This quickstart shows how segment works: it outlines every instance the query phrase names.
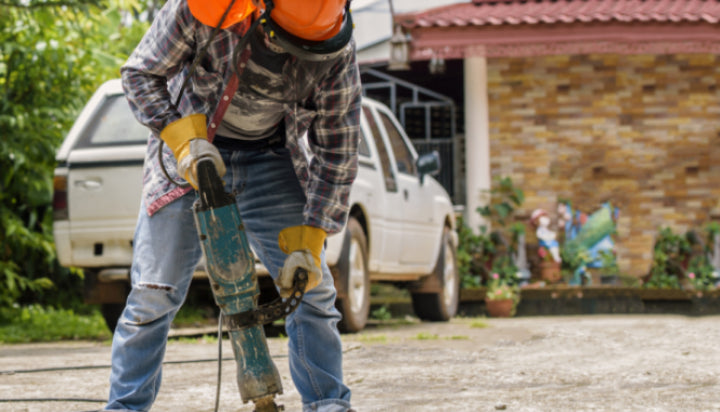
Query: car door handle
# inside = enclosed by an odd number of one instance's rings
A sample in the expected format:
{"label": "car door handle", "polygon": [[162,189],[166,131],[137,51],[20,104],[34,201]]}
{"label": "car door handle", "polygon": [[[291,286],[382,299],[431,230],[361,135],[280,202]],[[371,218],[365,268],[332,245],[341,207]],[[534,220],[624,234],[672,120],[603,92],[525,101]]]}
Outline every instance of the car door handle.
{"label": "car door handle", "polygon": [[101,188],[102,186],[102,182],[99,178],[97,179],[93,179],[81,180],[75,181],[75,186],[78,187],[88,190],[97,190]]}
{"label": "car door handle", "polygon": [[407,200],[408,200],[409,196],[409,193],[407,189],[404,189],[403,191],[404,199]]}

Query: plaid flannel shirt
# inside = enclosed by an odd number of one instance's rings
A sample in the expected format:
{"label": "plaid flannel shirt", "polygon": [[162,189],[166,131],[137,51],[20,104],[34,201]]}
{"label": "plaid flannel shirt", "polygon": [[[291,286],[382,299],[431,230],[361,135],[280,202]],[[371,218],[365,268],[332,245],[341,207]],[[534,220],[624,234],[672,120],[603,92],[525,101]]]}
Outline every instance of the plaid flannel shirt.
{"label": "plaid flannel shirt", "polygon": [[[184,79],[188,76],[193,59],[209,41],[213,28],[202,24],[192,16],[185,0],[169,0],[161,10],[150,28],[121,70],[124,91],[135,116],[151,130],[143,175],[143,195],[149,215],[191,190],[177,187],[166,178],[159,163],[160,131],[171,122],[193,113],[202,113],[207,116],[209,125],[213,129],[212,119],[228,84],[233,76],[232,53],[241,36],[236,32],[249,24],[240,24],[219,32],[208,46],[208,52],[195,68],[177,108],[174,103]],[[349,193],[357,172],[357,152],[361,103],[361,91],[358,68],[355,58],[355,45],[352,41],[341,56],[329,62],[310,62],[291,58],[286,74],[298,90],[298,101],[285,104],[286,145],[291,152],[296,174],[307,195],[307,201],[304,211],[304,224],[322,228],[330,234],[341,231],[347,218]],[[183,181],[177,174],[174,154],[164,144],[162,156],[166,170],[175,181]],[[312,154],[308,160],[298,140],[306,131],[308,135],[309,149]]]}

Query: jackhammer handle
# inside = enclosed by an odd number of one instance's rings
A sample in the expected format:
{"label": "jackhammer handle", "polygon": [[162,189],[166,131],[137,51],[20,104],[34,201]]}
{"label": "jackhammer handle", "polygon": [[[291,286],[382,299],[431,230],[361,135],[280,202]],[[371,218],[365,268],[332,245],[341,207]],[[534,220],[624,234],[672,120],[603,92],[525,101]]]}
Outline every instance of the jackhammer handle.
{"label": "jackhammer handle", "polygon": [[224,190],[224,184],[215,167],[213,161],[209,158],[200,158],[196,164],[198,189],[200,196],[200,201],[199,210],[203,211],[228,205],[234,203],[234,199]]}
{"label": "jackhammer handle", "polygon": [[297,267],[294,274],[293,281],[293,286],[295,290],[305,291],[305,288],[309,279],[308,271],[301,267]]}
{"label": "jackhammer handle", "polygon": [[292,313],[300,304],[304,295],[308,280],[308,273],[305,269],[298,267],[294,273],[292,294],[284,300],[279,297],[270,303],[257,307],[256,309],[230,315],[224,317],[225,323],[229,330],[240,330],[262,324],[268,324],[281,319]]}

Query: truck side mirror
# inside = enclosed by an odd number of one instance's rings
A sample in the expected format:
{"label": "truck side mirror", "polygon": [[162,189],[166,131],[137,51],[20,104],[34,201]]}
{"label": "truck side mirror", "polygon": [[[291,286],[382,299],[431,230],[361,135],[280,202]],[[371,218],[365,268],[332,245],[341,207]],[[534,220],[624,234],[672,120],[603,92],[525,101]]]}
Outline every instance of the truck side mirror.
{"label": "truck side mirror", "polygon": [[441,168],[440,158],[437,151],[433,151],[422,155],[416,160],[416,166],[419,176],[420,183],[423,184],[425,175],[436,175],[440,172]]}

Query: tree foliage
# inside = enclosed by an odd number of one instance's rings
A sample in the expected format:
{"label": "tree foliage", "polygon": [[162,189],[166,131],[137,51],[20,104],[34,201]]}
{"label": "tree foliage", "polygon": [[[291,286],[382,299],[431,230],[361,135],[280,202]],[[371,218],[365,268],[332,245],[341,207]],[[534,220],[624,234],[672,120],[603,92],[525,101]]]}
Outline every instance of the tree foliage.
{"label": "tree foliage", "polygon": [[57,264],[52,235],[52,180],[56,151],[80,110],[96,87],[107,79],[119,76],[119,68],[148,25],[133,18],[143,5],[135,0],[0,0],[0,140],[0,307],[10,305],[29,293],[35,298],[48,299],[59,296],[57,286],[77,284],[77,276]]}

